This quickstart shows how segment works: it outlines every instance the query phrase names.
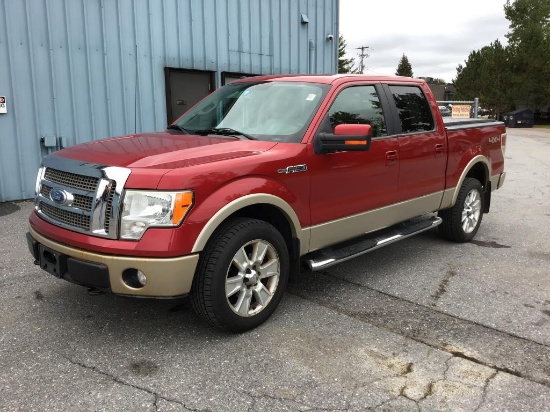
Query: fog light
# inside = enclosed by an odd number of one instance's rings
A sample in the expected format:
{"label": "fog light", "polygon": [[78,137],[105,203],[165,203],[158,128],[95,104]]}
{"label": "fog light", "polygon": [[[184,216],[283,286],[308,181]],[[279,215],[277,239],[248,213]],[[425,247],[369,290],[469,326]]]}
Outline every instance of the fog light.
{"label": "fog light", "polygon": [[141,286],[145,286],[147,279],[145,275],[142,271],[138,270],[137,273],[137,279]]}
{"label": "fog light", "polygon": [[144,273],[137,269],[131,268],[133,269],[128,269],[124,270],[122,274],[122,278],[125,284],[130,287],[138,289],[143,287],[147,283],[147,279]]}

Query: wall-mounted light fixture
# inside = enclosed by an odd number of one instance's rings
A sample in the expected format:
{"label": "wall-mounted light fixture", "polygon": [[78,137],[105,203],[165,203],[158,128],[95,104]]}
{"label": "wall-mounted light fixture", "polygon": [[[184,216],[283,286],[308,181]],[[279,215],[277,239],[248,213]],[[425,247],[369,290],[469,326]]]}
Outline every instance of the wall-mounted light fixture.
{"label": "wall-mounted light fixture", "polygon": [[300,15],[301,17],[301,23],[303,24],[307,24],[309,23],[309,19],[307,15],[308,14],[302,14]]}

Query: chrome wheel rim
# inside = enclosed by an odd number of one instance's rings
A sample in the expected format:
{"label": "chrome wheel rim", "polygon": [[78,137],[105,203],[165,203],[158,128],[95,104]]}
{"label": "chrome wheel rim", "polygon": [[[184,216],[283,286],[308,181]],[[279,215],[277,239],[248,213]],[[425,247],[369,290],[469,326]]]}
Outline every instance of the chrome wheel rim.
{"label": "chrome wheel rim", "polygon": [[274,295],[278,285],[280,276],[280,260],[275,248],[265,240],[258,239],[249,242],[242,246],[235,254],[228,268],[225,284],[225,290],[227,301],[233,312],[242,317],[250,317],[257,314],[267,307]]}
{"label": "chrome wheel rim", "polygon": [[480,194],[478,190],[472,189],[466,197],[462,213],[462,228],[465,233],[470,233],[474,231],[478,224],[481,212],[481,198]]}

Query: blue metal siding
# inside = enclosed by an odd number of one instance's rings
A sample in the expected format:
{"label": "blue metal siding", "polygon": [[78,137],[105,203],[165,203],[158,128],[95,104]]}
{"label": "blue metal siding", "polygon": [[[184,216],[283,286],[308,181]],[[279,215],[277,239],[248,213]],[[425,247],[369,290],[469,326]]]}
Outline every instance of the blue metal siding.
{"label": "blue metal siding", "polygon": [[[36,171],[43,155],[60,147],[46,148],[39,142],[42,136],[55,136],[58,142],[71,145],[135,132],[161,130],[166,126],[166,97],[164,71],[165,67],[213,71],[219,87],[222,72],[265,74],[284,73],[335,73],[337,68],[337,36],[338,0],[48,0],[0,0],[0,96],[7,97],[8,113],[0,115],[0,202],[33,197]],[[310,24],[300,24],[300,14],[308,14]],[[325,40],[328,33],[335,35],[333,42]],[[310,41],[315,49],[310,58]]]}

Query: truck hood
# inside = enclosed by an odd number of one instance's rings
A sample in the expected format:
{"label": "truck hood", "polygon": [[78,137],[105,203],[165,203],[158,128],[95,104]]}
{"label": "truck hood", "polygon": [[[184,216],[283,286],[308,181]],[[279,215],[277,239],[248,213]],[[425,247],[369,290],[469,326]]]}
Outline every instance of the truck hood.
{"label": "truck hood", "polygon": [[146,133],[126,136],[91,142],[71,147],[55,153],[55,155],[76,160],[93,163],[131,168],[162,169],[173,169],[237,158],[257,155],[277,145],[273,142],[235,139],[231,137],[218,137],[187,135],[179,135],[163,132],[159,133]]}

